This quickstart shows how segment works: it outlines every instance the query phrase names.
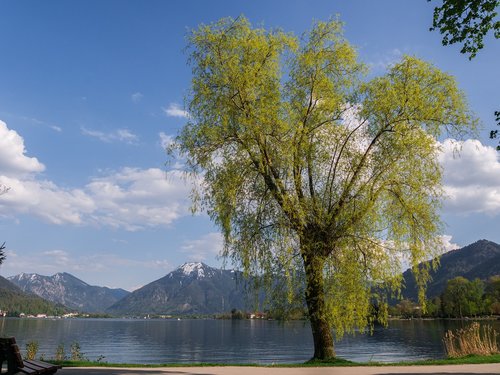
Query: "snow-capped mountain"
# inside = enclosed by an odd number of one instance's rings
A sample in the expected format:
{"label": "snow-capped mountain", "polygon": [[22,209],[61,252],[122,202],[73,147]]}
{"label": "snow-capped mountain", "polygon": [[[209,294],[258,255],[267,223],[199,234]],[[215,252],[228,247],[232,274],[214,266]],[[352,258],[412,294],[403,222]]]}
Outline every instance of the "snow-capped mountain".
{"label": "snow-capped mountain", "polygon": [[45,276],[37,274],[30,274],[22,273],[7,279],[19,287],[22,291],[35,294],[47,300],[65,305],[69,308],[85,312],[101,312],[129,293],[122,289],[111,289],[106,287],[92,286],[68,273],[58,273],[52,276]]}
{"label": "snow-capped mountain", "polygon": [[135,291],[116,303],[108,309],[108,313],[126,315],[153,314],[210,314],[227,312],[234,308],[242,310],[245,306],[245,285],[241,273],[233,271],[213,268],[203,263],[196,262],[184,264],[165,276]]}

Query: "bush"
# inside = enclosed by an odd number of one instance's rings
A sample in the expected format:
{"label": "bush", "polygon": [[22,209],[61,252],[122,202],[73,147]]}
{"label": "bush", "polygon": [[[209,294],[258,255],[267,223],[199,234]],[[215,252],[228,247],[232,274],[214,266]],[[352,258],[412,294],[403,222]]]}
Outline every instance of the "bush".
{"label": "bush", "polygon": [[55,357],[54,359],[57,361],[62,361],[66,360],[66,356],[65,351],[64,344],[59,344],[56,350]]}
{"label": "bush", "polygon": [[34,360],[38,351],[39,347],[39,345],[37,341],[31,341],[26,344],[26,354],[25,359],[30,360]]}
{"label": "bush", "polygon": [[81,352],[81,348],[79,343],[78,342],[74,342],[71,346],[70,348],[71,352],[71,360],[74,361],[82,361],[86,360],[83,353]]}

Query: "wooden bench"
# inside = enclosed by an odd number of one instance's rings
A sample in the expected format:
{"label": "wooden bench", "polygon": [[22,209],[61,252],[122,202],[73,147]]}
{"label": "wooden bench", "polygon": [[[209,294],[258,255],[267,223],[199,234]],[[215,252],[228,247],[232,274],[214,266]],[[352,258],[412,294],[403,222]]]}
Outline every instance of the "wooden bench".
{"label": "wooden bench", "polygon": [[0,338],[0,373],[5,374],[2,371],[4,362],[7,362],[7,374],[11,375],[16,374],[53,374],[62,367],[58,365],[55,365],[35,360],[23,360],[20,353],[18,345],[17,345],[14,337],[8,338]]}

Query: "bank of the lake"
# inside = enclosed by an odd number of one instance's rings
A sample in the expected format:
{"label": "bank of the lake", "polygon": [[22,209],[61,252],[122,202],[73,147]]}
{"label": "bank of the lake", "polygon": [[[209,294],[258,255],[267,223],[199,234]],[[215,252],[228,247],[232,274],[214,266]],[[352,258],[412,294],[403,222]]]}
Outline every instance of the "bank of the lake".
{"label": "bank of the lake", "polygon": [[[263,365],[275,363],[299,363],[307,361],[311,357],[313,344],[309,324],[304,321],[285,322],[258,320],[149,320],[111,319],[20,319],[2,318],[0,322],[0,335],[5,336],[15,336],[22,350],[29,341],[38,341],[40,354],[47,358],[54,357],[57,347],[63,343],[69,356],[71,343],[78,342],[85,357],[94,360],[103,356],[103,360],[112,363],[126,363],[149,364],[174,363],[180,364],[205,362],[216,363],[254,363]],[[458,328],[470,323],[461,321],[420,320],[400,321],[390,321],[388,328],[376,327],[372,335],[362,334],[344,337],[336,346],[337,356],[356,362],[393,362],[444,358],[444,350],[441,340],[445,330]],[[496,330],[500,331],[500,321],[488,321]]]}

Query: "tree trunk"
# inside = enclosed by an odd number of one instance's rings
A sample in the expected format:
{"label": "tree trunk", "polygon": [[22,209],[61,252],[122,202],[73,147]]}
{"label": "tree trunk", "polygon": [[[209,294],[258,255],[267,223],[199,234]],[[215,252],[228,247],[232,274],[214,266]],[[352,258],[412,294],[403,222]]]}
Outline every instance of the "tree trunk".
{"label": "tree trunk", "polygon": [[331,359],[335,357],[332,332],[326,317],[324,283],[323,271],[324,261],[320,256],[310,254],[309,256],[304,256],[304,263],[306,275],[306,299],[311,325],[314,343],[314,355],[312,359],[324,360]]}

